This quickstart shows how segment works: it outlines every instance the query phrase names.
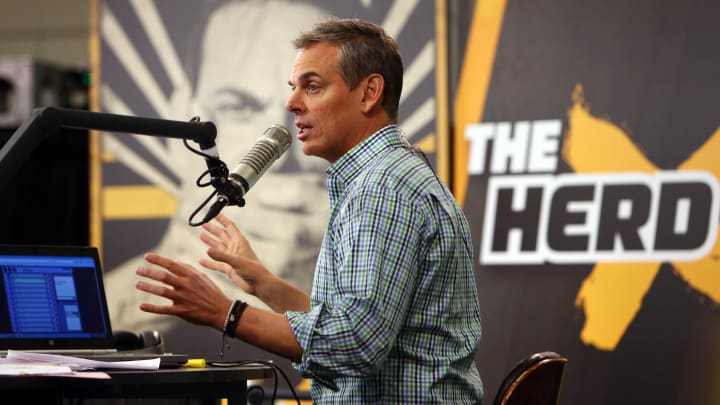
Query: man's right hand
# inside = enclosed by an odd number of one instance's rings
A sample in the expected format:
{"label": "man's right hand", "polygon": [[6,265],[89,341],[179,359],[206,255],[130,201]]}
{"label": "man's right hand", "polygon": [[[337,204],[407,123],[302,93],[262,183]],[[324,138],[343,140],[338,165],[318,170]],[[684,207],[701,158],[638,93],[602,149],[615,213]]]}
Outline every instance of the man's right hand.
{"label": "man's right hand", "polygon": [[209,257],[200,259],[199,263],[205,268],[225,274],[246,293],[254,295],[276,312],[283,313],[289,310],[306,311],[310,308],[309,296],[297,288],[291,285],[270,272],[259,260],[248,241],[233,222],[221,213],[215,219],[220,225],[211,222],[203,224],[204,230],[208,232],[200,235],[201,240],[208,246],[207,253]]}
{"label": "man's right hand", "polygon": [[[260,262],[248,241],[242,234],[234,223],[224,215],[219,214],[214,218],[220,225],[210,222],[203,224],[203,229],[209,233],[201,233],[200,238],[208,247],[208,255],[212,258],[203,258],[198,262],[204,267],[225,274],[244,291],[252,295],[257,295],[257,286],[260,276],[268,276],[269,272]],[[210,256],[210,250],[213,250],[214,254]]]}

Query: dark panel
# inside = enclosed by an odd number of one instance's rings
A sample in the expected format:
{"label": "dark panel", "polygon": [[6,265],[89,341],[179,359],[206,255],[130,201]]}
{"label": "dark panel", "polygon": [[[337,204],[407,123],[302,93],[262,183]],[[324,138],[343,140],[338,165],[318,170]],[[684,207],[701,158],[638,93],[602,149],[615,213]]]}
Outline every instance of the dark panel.
{"label": "dark panel", "polygon": [[[0,191],[0,213],[0,243],[29,244],[56,244],[87,245],[89,241],[89,181],[88,136],[87,131],[75,130],[62,130],[58,134],[47,137],[29,157],[7,186]],[[15,130],[0,130],[0,146],[4,144]]]}

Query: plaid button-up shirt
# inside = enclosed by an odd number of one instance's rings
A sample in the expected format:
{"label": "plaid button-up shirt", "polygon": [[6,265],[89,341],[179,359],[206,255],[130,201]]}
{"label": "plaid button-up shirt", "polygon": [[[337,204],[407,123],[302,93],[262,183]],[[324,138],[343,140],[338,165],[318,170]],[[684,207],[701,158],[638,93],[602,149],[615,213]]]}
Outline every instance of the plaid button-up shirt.
{"label": "plaid button-up shirt", "polygon": [[482,384],[473,360],[481,333],[479,306],[473,266],[472,243],[466,218],[450,193],[421,158],[408,148],[396,126],[388,126],[369,137],[331,165],[327,170],[331,212],[316,268],[309,313],[287,312],[291,327],[304,352],[301,363],[294,365],[304,375],[313,379],[312,396],[315,404],[398,404],[439,403],[446,404],[481,403]]}

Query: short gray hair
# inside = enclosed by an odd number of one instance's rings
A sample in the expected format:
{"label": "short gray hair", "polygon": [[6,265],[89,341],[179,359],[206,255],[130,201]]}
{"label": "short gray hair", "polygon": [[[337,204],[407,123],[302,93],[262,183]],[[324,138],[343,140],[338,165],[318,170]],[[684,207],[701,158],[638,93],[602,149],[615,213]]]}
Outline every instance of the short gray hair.
{"label": "short gray hair", "polygon": [[371,74],[380,74],[383,78],[385,83],[382,106],[392,120],[397,121],[398,112],[403,80],[403,67],[398,45],[394,39],[385,33],[384,29],[378,25],[356,19],[347,19],[331,18],[315,25],[311,30],[302,33],[294,42],[296,49],[306,49],[317,43],[325,42],[338,45],[340,49],[339,73],[347,85],[353,89],[365,78]]}

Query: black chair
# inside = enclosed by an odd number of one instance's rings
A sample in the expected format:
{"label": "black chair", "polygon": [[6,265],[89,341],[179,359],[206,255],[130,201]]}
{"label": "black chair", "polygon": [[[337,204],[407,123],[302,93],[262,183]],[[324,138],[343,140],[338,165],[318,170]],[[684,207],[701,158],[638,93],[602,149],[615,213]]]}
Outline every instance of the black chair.
{"label": "black chair", "polygon": [[517,363],[503,381],[492,405],[557,405],[567,359],[555,352],[547,351],[532,354]]}

